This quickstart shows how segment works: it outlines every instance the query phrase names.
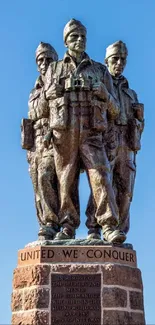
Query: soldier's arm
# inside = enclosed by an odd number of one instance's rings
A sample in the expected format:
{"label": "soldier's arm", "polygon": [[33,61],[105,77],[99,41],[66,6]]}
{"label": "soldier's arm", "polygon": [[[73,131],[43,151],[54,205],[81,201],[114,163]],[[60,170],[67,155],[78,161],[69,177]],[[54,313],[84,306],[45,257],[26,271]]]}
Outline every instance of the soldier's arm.
{"label": "soldier's arm", "polygon": [[138,103],[139,102],[137,94],[133,89],[132,91],[135,99],[135,103]]}
{"label": "soldier's arm", "polygon": [[132,91],[134,96],[135,102],[135,104],[133,106],[134,112],[134,116],[138,121],[140,129],[141,129],[141,134],[143,131],[145,122],[144,117],[144,105],[140,103],[139,103],[137,94],[136,93],[133,89]]}
{"label": "soldier's arm", "polygon": [[119,104],[116,97],[114,89],[113,84],[112,78],[107,68],[106,67],[103,78],[103,82],[105,85],[108,92],[108,97],[107,101],[108,107],[108,114],[110,119],[116,119],[119,114],[120,111]]}
{"label": "soldier's arm", "polygon": [[30,94],[28,104],[29,111],[28,112],[28,118],[33,120],[33,121],[37,120],[37,117],[35,109],[35,101],[33,97],[33,90]]}
{"label": "soldier's arm", "polygon": [[128,120],[128,124],[130,135],[130,136],[128,139],[129,147],[135,152],[139,151],[141,147],[140,138],[141,140],[141,135],[143,131],[144,127],[143,106],[143,104],[139,103],[138,100],[137,95],[133,90],[129,89],[130,93],[132,97],[131,108],[131,112],[132,112],[130,117]]}
{"label": "soldier's arm", "polygon": [[144,105],[140,103],[139,102],[136,92],[133,90],[132,91],[135,101],[135,105],[134,103],[133,108],[135,107],[134,111],[134,115],[139,121],[144,122]]}

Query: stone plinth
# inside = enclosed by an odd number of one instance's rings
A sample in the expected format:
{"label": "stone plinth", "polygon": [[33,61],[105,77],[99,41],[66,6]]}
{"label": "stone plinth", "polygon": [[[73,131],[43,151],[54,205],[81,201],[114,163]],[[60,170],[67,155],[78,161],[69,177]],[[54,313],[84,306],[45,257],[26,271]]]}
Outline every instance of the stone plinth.
{"label": "stone plinth", "polygon": [[140,270],[137,268],[136,253],[133,249],[126,245],[119,247],[106,245],[62,246],[53,244],[45,246],[39,245],[32,247],[28,247],[19,251],[18,258],[18,265],[14,272],[13,283],[12,306],[12,324],[17,325],[24,325],[28,324],[41,325],[123,325],[144,325],[145,323],[143,300],[143,288]]}

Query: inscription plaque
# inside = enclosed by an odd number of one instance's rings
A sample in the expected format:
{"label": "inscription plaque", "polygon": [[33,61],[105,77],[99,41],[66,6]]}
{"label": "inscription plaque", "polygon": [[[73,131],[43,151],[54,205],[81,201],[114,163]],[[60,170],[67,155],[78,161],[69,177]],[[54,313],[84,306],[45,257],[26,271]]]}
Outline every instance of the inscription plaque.
{"label": "inscription plaque", "polygon": [[101,325],[101,274],[75,274],[71,275],[65,274],[52,274],[51,277],[51,324],[60,325]]}
{"label": "inscription plaque", "polygon": [[101,263],[105,263],[109,262],[112,263],[116,263],[128,265],[133,267],[137,267],[136,253],[134,250],[125,248],[106,245],[104,246],[54,246],[46,246],[28,247],[23,250],[20,250],[18,254],[18,265],[20,266],[25,265],[29,265],[41,263],[84,263],[95,263],[93,262]]}

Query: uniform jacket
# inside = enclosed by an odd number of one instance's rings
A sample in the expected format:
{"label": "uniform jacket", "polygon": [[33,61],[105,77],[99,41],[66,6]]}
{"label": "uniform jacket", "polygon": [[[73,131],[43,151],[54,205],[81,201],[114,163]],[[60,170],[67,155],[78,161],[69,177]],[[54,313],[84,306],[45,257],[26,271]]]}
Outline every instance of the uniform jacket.
{"label": "uniform jacket", "polygon": [[[52,63],[49,67],[46,76],[45,90],[48,90],[51,85],[55,83],[60,83],[63,87],[63,93],[62,97],[51,100],[50,107],[50,114],[52,115],[50,119],[52,128],[62,129],[68,127],[68,121],[72,119],[72,118],[68,116],[73,111],[69,109],[69,105],[73,106],[73,102],[83,102],[83,106],[88,106],[88,103],[93,109],[92,120],[92,127],[97,130],[102,131],[104,130],[106,123],[107,113],[109,114],[110,118],[114,119],[118,116],[119,112],[119,108],[115,94],[111,77],[106,67],[105,66],[90,59],[88,55],[85,52],[81,61],[77,66],[76,64],[71,56],[67,52],[62,60]],[[66,89],[66,82],[71,80],[72,78],[85,80],[90,82],[90,88],[88,92],[84,91],[77,97],[77,92],[72,90],[69,95]],[[106,102],[97,96],[93,96],[93,92],[91,90],[91,85],[97,82],[100,82],[104,84],[108,90],[109,96],[108,101]],[[90,110],[90,115],[92,110]]]}
{"label": "uniform jacket", "polygon": [[134,111],[132,105],[133,104],[138,103],[138,100],[137,95],[134,90],[130,89],[129,86],[127,79],[124,77],[122,76],[118,79],[117,79],[113,77],[113,82],[114,88],[117,98],[117,99],[120,104],[120,112],[118,117],[116,120],[116,124],[125,125],[129,124],[128,123],[128,120],[134,117]]}
{"label": "uniform jacket", "polygon": [[31,157],[34,151],[38,150],[45,151],[43,147],[43,140],[49,129],[49,107],[44,94],[44,85],[40,76],[39,77],[36,82],[34,88],[31,92],[29,97],[28,106],[29,107],[28,118],[34,121],[33,127],[34,129],[34,145],[32,149],[28,153],[28,160],[31,160]]}
{"label": "uniform jacket", "polygon": [[127,80],[123,75],[119,78],[112,77],[113,83],[116,96],[119,103],[120,108],[120,112],[114,123],[109,122],[107,132],[105,136],[105,141],[107,142],[106,146],[107,148],[107,152],[117,147],[126,146],[130,150],[134,151],[138,151],[141,147],[141,142],[140,144],[141,136],[144,126],[144,120],[139,120],[136,116],[134,105],[138,104],[138,100],[137,95],[134,90],[129,88],[129,84]]}

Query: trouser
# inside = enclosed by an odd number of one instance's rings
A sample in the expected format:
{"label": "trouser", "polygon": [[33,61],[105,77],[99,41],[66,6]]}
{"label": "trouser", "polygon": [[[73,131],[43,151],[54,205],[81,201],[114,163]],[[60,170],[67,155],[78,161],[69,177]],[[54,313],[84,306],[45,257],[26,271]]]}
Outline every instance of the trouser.
{"label": "trouser", "polygon": [[30,162],[29,170],[32,181],[33,186],[35,195],[35,202],[38,220],[40,225],[45,225],[49,222],[58,224],[58,214],[59,202],[57,186],[57,181],[54,163],[54,159],[52,155],[46,156],[44,157],[38,153],[34,152]]}
{"label": "trouser", "polygon": [[113,186],[116,198],[116,202],[119,210],[119,229],[125,232],[126,234],[129,230],[130,224],[130,206],[132,199],[136,173],[135,155],[136,154],[127,147],[120,147],[118,150],[116,158],[113,166],[112,167],[113,182]]}
{"label": "trouser", "polygon": [[[111,162],[111,178],[119,213],[119,229],[126,233],[129,231],[130,223],[130,206],[133,194],[134,185],[136,173],[135,154],[128,146],[124,144],[125,131],[123,135],[123,141],[119,140],[119,143],[123,145],[112,150],[108,150],[108,156],[114,158]],[[88,203],[86,211],[87,218],[86,225],[88,228],[88,233],[97,232],[98,230],[98,226],[97,221],[95,217],[96,205],[91,192]]]}
{"label": "trouser", "polygon": [[[60,198],[60,222],[64,227],[69,226],[75,229],[79,226],[80,222],[79,210],[75,204],[74,195],[75,197],[75,183],[78,186],[80,168],[80,163],[82,163],[86,171],[95,202],[96,206],[96,211],[95,216],[98,224],[101,226],[108,224],[116,226],[118,221],[118,212],[114,194],[110,180],[110,168],[104,148],[103,149],[102,133],[100,132],[89,130],[83,130],[76,128],[69,128],[71,129],[53,131],[53,141],[54,155],[57,177],[58,177]],[[77,194],[78,188],[76,192]]]}
{"label": "trouser", "polygon": [[42,207],[39,193],[38,188],[38,170],[36,160],[36,151],[32,152],[28,152],[28,155],[29,171],[32,182],[33,187],[34,191],[34,197],[36,210],[38,222],[39,222],[40,226],[43,225],[43,211]]}
{"label": "trouser", "polygon": [[99,234],[101,228],[97,222],[97,220],[95,216],[96,210],[96,205],[95,201],[93,197],[93,193],[91,191],[91,194],[90,194],[86,210],[86,215],[87,219],[86,220],[86,224],[85,222],[87,229],[88,227],[88,234],[94,233]]}
{"label": "trouser", "polygon": [[58,215],[59,201],[57,184],[57,180],[54,162],[54,159],[52,155],[47,156],[43,157],[42,158],[38,166],[38,187],[42,206],[43,214],[43,220],[44,224],[50,223],[54,223],[58,224]]}

